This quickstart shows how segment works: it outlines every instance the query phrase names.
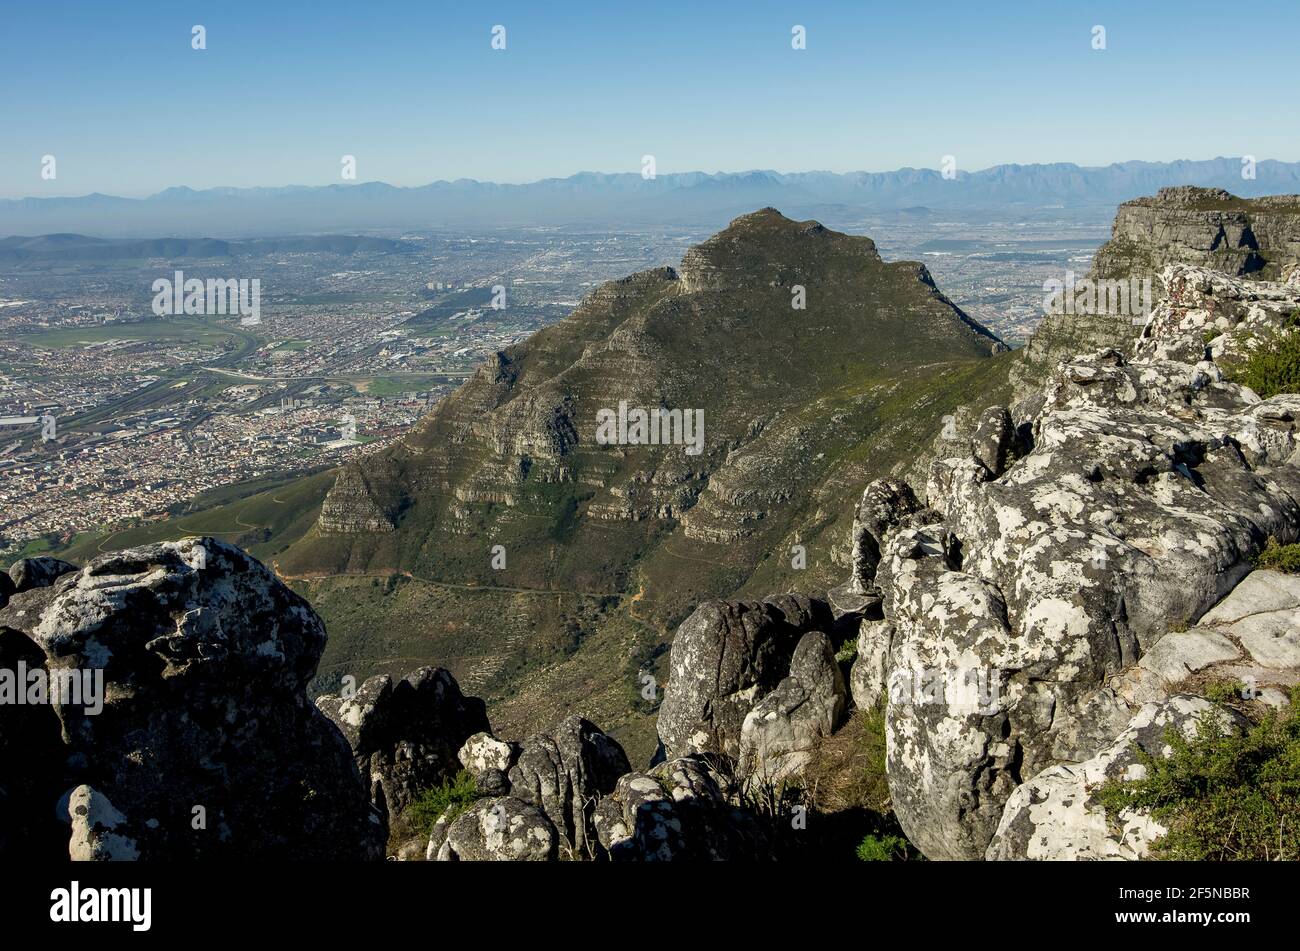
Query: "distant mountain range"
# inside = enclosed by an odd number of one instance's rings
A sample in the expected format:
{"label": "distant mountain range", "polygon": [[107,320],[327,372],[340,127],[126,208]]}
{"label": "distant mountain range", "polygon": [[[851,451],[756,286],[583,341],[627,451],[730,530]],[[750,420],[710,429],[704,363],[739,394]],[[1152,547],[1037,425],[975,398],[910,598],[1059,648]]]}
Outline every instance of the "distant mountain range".
{"label": "distant mountain range", "polygon": [[794,214],[834,223],[869,213],[922,218],[931,210],[968,213],[995,207],[1032,217],[1067,206],[1073,209],[1094,206],[1108,218],[1117,203],[1172,185],[1220,186],[1244,197],[1300,191],[1300,163],[1259,160],[1253,179],[1244,179],[1241,159],[1222,157],[1201,161],[1125,162],[1102,167],[1083,167],[1070,163],[1003,165],[946,178],[937,170],[905,168],[889,172],[803,172],[675,173],[646,179],[638,172],[610,174],[589,172],[517,185],[468,180],[440,181],[417,187],[399,187],[380,182],[269,188],[170,188],[141,200],[97,194],[68,198],[28,198],[0,201],[0,236],[74,231],[103,237],[178,236],[248,237],[258,235],[455,227],[492,228],[539,226],[649,227],[667,225],[713,228],[754,207],[776,205]]}
{"label": "distant mountain range", "polygon": [[416,243],[383,238],[342,235],[321,235],[254,239],[241,241],[201,238],[107,239],[67,233],[29,237],[16,236],[0,239],[0,262],[83,261],[128,260],[151,258],[166,259],[243,257],[290,252],[327,252],[339,254],[351,254],[359,252],[412,253]]}

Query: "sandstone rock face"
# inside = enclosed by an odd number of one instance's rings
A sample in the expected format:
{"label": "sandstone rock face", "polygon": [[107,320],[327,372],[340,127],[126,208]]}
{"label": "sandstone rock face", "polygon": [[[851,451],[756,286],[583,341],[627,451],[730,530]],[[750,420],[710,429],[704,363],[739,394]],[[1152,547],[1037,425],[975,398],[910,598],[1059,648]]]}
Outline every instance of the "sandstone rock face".
{"label": "sandstone rock face", "polygon": [[381,675],[368,679],[351,699],[331,694],[317,699],[317,705],[335,724],[349,742],[362,777],[368,779],[372,803],[391,823],[402,815],[421,791],[439,786],[459,770],[458,752],[470,736],[490,729],[482,699],[464,697],[449,671],[425,666],[394,684],[390,676]]}
{"label": "sandstone rock face", "polygon": [[1165,733],[1172,728],[1190,740],[1196,736],[1198,726],[1208,720],[1229,731],[1242,729],[1245,720],[1201,698],[1177,695],[1161,703],[1145,704],[1112,744],[1085,762],[1051,767],[1020,786],[1013,792],[987,851],[987,859],[1073,860],[1140,859],[1147,857],[1152,842],[1167,831],[1142,809],[1124,809],[1112,823],[1093,793],[1109,780],[1142,779],[1146,771],[1133,749],[1134,745],[1155,756],[1167,756],[1170,752]]}
{"label": "sandstone rock face", "polygon": [[349,463],[341,469],[335,484],[322,505],[319,521],[321,531],[328,534],[371,533],[387,533],[395,530],[394,522],[377,499],[366,475],[357,463]]}
{"label": "sandstone rock face", "polygon": [[1131,704],[1164,700],[1176,692],[1181,682],[1196,674],[1206,680],[1241,683],[1248,696],[1256,699],[1285,698],[1300,679],[1300,578],[1274,571],[1258,569],[1246,576],[1227,596],[1201,618],[1197,626],[1186,631],[1167,634],[1135,666],[1123,672],[1113,683],[1118,694]]}
{"label": "sandstone rock face", "polygon": [[[74,857],[164,859],[216,858],[353,859],[381,857],[387,830],[370,805],[342,734],[305,696],[325,641],[325,628],[310,606],[244,552],[209,538],[136,548],[98,558],[81,570],[58,578],[54,585],[20,594],[0,613],[0,636],[27,638],[52,673],[103,678],[102,709],[96,712],[87,695],[60,692],[50,705],[62,731],[48,761],[67,764],[61,777],[64,849]],[[50,800],[41,811],[52,814],[57,803]]]}
{"label": "sandstone rock face", "polygon": [[[1158,195],[1125,202],[1118,209],[1110,241],[1098,251],[1088,277],[1097,280],[1152,280],[1153,295],[1164,292],[1156,277],[1167,265],[1191,265],[1230,276],[1278,280],[1289,262],[1300,260],[1300,197],[1287,195],[1243,200],[1222,190],[1179,186],[1160,190]],[[1018,397],[1037,390],[1059,362],[1098,348],[1111,347],[1127,352],[1138,330],[1129,316],[1079,313],[1046,315],[1026,347],[1013,376]]]}
{"label": "sandstone rock face", "polygon": [[893,625],[885,621],[864,618],[860,624],[856,655],[850,674],[850,691],[855,707],[860,710],[868,710],[876,706],[884,695],[887,685],[890,655],[894,633]]}
{"label": "sandstone rock face", "polygon": [[630,773],[620,777],[615,789],[598,804],[594,819],[599,839],[613,861],[715,861],[772,859],[773,845],[771,830],[737,804],[732,783],[703,756],[689,756],[663,762],[647,773]]}
{"label": "sandstone rock face", "polygon": [[1184,265],[1171,265],[1160,271],[1159,280],[1165,291],[1165,298],[1142,328],[1135,352],[1138,358],[1149,360],[1171,360],[1196,364],[1207,358],[1219,365],[1247,356],[1253,350],[1292,329],[1292,316],[1300,306],[1300,287],[1231,277],[1204,268]]}
{"label": "sandstone rock face", "polygon": [[572,716],[563,721],[550,734],[540,733],[525,740],[507,775],[512,796],[536,805],[553,824],[573,854],[594,856],[598,852],[591,819],[600,796],[612,790],[620,777],[631,769],[621,746],[584,718]]}
{"label": "sandstone rock face", "polygon": [[976,460],[982,464],[992,477],[1000,476],[1005,469],[1015,445],[1016,434],[1011,415],[1006,407],[990,407],[981,415],[972,443],[971,451]]}
{"label": "sandstone rock face", "polygon": [[461,763],[474,779],[477,792],[481,795],[492,796],[506,795],[511,790],[507,772],[519,754],[518,744],[508,743],[497,739],[488,732],[481,732],[470,737],[459,752],[458,756]]}
{"label": "sandstone rock face", "polygon": [[[19,560],[11,566],[8,573],[10,596],[37,588],[49,586],[60,576],[77,570],[76,566],[56,558],[44,556]],[[0,594],[4,593],[0,587]]]}
{"label": "sandstone rock face", "polygon": [[464,768],[474,776],[489,771],[506,772],[509,768],[515,755],[511,744],[498,740],[487,732],[479,732],[468,738],[459,752],[458,757]]}
{"label": "sandstone rock face", "polygon": [[874,480],[865,490],[855,515],[852,533],[852,569],[850,581],[851,590],[864,593],[871,587],[885,541],[904,519],[920,510],[921,506],[911,488],[904,482],[891,479]]}
{"label": "sandstone rock face", "polygon": [[805,769],[819,740],[829,736],[840,723],[846,703],[847,692],[830,637],[819,631],[812,631],[801,638],[790,661],[790,673],[746,715],[741,728],[739,760],[741,772],[765,783],[778,784]]}
{"label": "sandstone rock face", "polygon": [[515,851],[527,858],[597,859],[605,856],[594,826],[597,804],[631,769],[621,745],[580,716],[570,716],[548,733],[537,733],[521,743],[504,742],[483,731],[468,738],[459,752],[459,759],[474,778],[479,799],[470,812],[449,822],[441,818],[434,826],[427,850],[428,859],[500,859]]}
{"label": "sandstone rock face", "polygon": [[479,799],[462,813],[449,822],[442,818],[436,823],[429,843],[427,858],[432,861],[548,861],[557,859],[557,836],[555,827],[541,810],[528,802],[509,796]]}
{"label": "sandstone rock face", "polygon": [[[1174,285],[1201,290],[1170,295],[1157,306],[1133,360],[1109,349],[1063,362],[1048,382],[1032,424],[1032,449],[998,476],[974,454],[937,461],[926,494],[942,517],[927,525],[908,525],[889,537],[876,572],[889,636],[888,768],[895,809],[908,836],[931,858],[977,858],[984,855],[1012,794],[1023,782],[1055,766],[1087,762],[1111,744],[1143,702],[1168,698],[1174,677],[1244,665],[1276,670],[1291,665],[1294,619],[1287,611],[1225,626],[1208,612],[1250,572],[1250,561],[1270,535],[1285,544],[1300,538],[1300,471],[1295,468],[1300,397],[1279,396],[1266,400],[1226,380],[1210,354],[1181,351],[1181,342],[1202,332],[1203,323],[1188,312],[1257,314],[1291,291],[1263,282],[1232,281],[1230,304],[1213,297],[1228,285],[1214,275],[1173,267],[1166,275]],[[1226,320],[1224,335],[1244,334],[1246,321]],[[1207,617],[1213,630],[1179,633]],[[870,695],[873,678],[863,675],[864,692]],[[865,647],[884,639],[874,630]],[[1223,340],[1225,353],[1240,342]]]}
{"label": "sandstone rock face", "polygon": [[742,725],[750,710],[789,675],[791,658],[802,636],[812,630],[830,630],[834,622],[826,602],[790,594],[760,602],[709,602],[701,606],[677,629],[670,657],[671,674],[658,715],[657,731],[667,759],[703,752],[718,752],[735,759],[740,753]]}
{"label": "sandstone rock face", "polygon": [[[1300,670],[1300,578],[1274,571],[1256,570],[1201,619],[1201,625],[1221,631],[1224,636],[1240,646],[1253,664],[1262,669],[1252,672],[1257,683],[1272,676],[1281,677],[1287,672]],[[1270,682],[1288,686],[1295,681],[1278,679]]]}

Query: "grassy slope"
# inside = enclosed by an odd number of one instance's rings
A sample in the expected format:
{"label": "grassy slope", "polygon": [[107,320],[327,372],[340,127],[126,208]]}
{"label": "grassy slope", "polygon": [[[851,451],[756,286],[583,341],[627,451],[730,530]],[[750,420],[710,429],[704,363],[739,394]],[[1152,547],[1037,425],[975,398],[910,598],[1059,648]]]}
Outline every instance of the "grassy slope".
{"label": "grassy slope", "polygon": [[105,552],[151,543],[199,535],[213,536],[245,548],[260,559],[268,561],[278,552],[302,536],[315,522],[321,502],[334,480],[333,469],[306,477],[264,480],[219,488],[202,494],[176,511],[170,519],[120,530],[83,533],[55,552],[61,557],[79,564]]}

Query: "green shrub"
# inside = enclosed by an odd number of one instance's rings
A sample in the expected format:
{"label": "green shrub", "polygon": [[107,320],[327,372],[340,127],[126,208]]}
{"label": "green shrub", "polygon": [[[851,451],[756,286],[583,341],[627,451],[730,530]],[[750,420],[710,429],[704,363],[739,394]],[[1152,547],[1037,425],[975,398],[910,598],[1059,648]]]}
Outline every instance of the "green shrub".
{"label": "green shrub", "polygon": [[1257,568],[1265,568],[1290,573],[1300,573],[1300,544],[1280,545],[1275,538],[1269,537],[1264,550],[1256,557],[1255,564]]}
{"label": "green shrub", "polygon": [[879,835],[868,834],[857,847],[856,854],[861,861],[901,861],[913,857],[914,851],[904,837],[889,834]]}
{"label": "green shrub", "polygon": [[425,790],[415,799],[407,811],[406,816],[413,829],[426,837],[438,819],[445,815],[451,821],[478,798],[474,779],[466,770],[460,770],[453,778],[444,780],[440,786]]}
{"label": "green shrub", "polygon": [[1231,381],[1250,387],[1263,399],[1282,393],[1300,393],[1300,333],[1289,332],[1284,335],[1261,345],[1229,372]]}
{"label": "green shrub", "polygon": [[1246,689],[1244,684],[1239,681],[1228,681],[1220,680],[1207,683],[1202,692],[1206,699],[1225,705],[1232,705],[1240,702]]}
{"label": "green shrub", "polygon": [[885,699],[883,695],[876,705],[859,713],[865,741],[866,755],[865,779],[867,806],[881,813],[890,812],[890,795],[887,776],[887,749]]}
{"label": "green shrub", "polygon": [[857,653],[857,638],[854,636],[845,639],[840,645],[836,653],[835,658],[838,663],[851,663],[856,659]]}
{"label": "green shrub", "polygon": [[1152,853],[1155,858],[1179,860],[1295,860],[1300,857],[1300,690],[1298,686],[1285,713],[1271,712],[1241,735],[1227,733],[1215,722],[1202,722],[1196,737],[1189,741],[1176,730],[1167,731],[1165,739],[1173,753],[1164,759],[1136,749],[1147,771],[1143,778],[1130,781],[1110,780],[1097,791],[1099,801],[1112,818],[1126,807],[1146,808],[1168,831],[1153,843]]}

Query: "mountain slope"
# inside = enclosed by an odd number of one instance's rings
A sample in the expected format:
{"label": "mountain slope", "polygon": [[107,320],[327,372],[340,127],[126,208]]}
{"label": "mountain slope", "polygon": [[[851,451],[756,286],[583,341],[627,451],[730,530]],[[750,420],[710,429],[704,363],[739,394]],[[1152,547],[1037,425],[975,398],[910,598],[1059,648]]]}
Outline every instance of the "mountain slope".
{"label": "mountain slope", "polygon": [[[649,661],[695,602],[741,589],[759,570],[765,584],[796,576],[809,584],[829,582],[842,573],[845,503],[870,475],[882,475],[911,461],[914,433],[936,431],[976,375],[999,377],[1006,361],[987,359],[1003,345],[944,297],[918,263],[883,263],[872,242],[764,210],[736,219],[727,229],[686,253],[679,273],[665,267],[606,284],[560,322],[496,357],[395,447],[344,470],[324,503],[318,525],[274,559],[278,571],[299,583],[330,623],[331,643],[323,667],[363,675],[399,659],[435,659],[471,688],[500,702],[514,696],[520,725],[537,716],[536,703],[600,702],[603,721],[618,723],[637,699],[637,662]],[[703,438],[698,455],[681,445],[601,445],[595,440],[598,414],[621,406],[703,411]],[[808,567],[796,566],[789,545],[803,544]],[[801,286],[807,309],[791,306]]]}

